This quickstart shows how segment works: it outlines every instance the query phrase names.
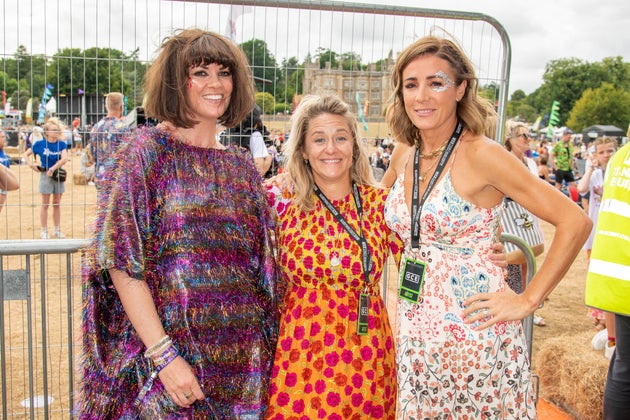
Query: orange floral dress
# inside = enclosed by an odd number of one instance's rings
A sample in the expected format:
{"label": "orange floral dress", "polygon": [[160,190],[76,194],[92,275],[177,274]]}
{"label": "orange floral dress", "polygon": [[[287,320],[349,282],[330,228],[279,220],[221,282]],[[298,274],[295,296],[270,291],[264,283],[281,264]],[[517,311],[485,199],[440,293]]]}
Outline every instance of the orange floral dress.
{"label": "orange floral dress", "polygon": [[[401,250],[401,242],[392,234],[384,222],[383,213],[387,191],[373,187],[359,186],[363,209],[362,230],[352,193],[341,200],[331,201],[357,233],[362,231],[371,249],[372,266],[369,283],[365,283],[359,246],[315,196],[316,207],[312,212],[304,213],[288,199],[284,199],[276,188],[270,188],[270,202],[277,209],[279,262],[287,289],[284,299],[280,330],[269,392],[270,400],[266,417],[273,420],[290,419],[394,419],[397,390],[394,343],[385,305],[380,293],[380,279],[390,250],[397,255]],[[357,335],[358,304],[360,292],[369,294],[368,334]]]}

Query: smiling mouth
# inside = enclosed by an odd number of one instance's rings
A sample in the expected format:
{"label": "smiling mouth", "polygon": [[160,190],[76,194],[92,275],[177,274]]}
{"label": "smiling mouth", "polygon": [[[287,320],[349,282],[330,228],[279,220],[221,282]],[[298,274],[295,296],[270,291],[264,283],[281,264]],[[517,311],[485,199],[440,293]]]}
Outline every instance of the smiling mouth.
{"label": "smiling mouth", "polygon": [[210,100],[221,100],[223,97],[223,95],[205,95],[204,94],[203,99]]}

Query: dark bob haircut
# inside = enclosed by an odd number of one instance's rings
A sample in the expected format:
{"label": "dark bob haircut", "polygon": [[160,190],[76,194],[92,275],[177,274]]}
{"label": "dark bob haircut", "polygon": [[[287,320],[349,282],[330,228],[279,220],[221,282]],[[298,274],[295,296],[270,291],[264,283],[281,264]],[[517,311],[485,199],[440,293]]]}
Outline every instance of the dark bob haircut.
{"label": "dark bob haircut", "polygon": [[145,112],[147,116],[162,121],[168,121],[179,127],[190,128],[199,122],[191,118],[192,110],[186,99],[186,92],[190,68],[200,65],[218,64],[229,68],[232,73],[233,89],[228,108],[218,122],[228,128],[236,126],[252,109],[255,103],[255,92],[247,58],[239,48],[228,39],[218,34],[200,29],[185,29],[163,40],[158,56],[147,71],[145,81]]}

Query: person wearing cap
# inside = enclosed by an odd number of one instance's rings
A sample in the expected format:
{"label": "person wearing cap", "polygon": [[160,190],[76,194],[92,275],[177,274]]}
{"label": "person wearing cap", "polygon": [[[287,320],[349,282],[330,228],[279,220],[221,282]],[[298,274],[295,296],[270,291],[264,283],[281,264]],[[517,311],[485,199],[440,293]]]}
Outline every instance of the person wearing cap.
{"label": "person wearing cap", "polygon": [[555,143],[551,151],[551,163],[555,176],[555,185],[558,190],[562,189],[563,180],[569,188],[576,188],[576,184],[572,169],[573,145],[571,142],[571,136],[574,132],[570,129],[566,127],[562,133],[561,140]]}

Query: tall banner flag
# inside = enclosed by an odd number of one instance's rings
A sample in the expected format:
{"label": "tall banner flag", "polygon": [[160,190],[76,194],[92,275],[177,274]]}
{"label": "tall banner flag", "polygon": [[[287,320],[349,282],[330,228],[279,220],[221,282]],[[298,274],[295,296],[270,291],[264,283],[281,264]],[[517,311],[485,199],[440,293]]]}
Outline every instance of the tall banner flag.
{"label": "tall banner flag", "polygon": [[54,86],[50,84],[46,84],[46,87],[41,99],[39,109],[39,113],[37,122],[41,125],[44,121],[46,113],[46,105],[51,97],[52,95],[52,91],[54,88]]}
{"label": "tall banner flag", "polygon": [[33,112],[32,105],[33,99],[29,98],[26,105],[25,114],[25,120],[27,124],[31,123],[33,119]]}
{"label": "tall banner flag", "polygon": [[548,138],[553,138],[554,130],[559,121],[559,111],[560,103],[555,100],[552,103],[551,110],[549,116],[547,132],[546,134]]}
{"label": "tall banner flag", "polygon": [[227,23],[225,28],[224,35],[229,38],[236,43],[236,21],[239,17],[252,11],[252,6],[231,5]]}
{"label": "tall banner flag", "polygon": [[359,118],[363,124],[363,128],[366,132],[368,129],[363,110],[363,107],[360,100],[360,96],[358,92],[356,94],[356,99],[358,111],[358,114]]}

